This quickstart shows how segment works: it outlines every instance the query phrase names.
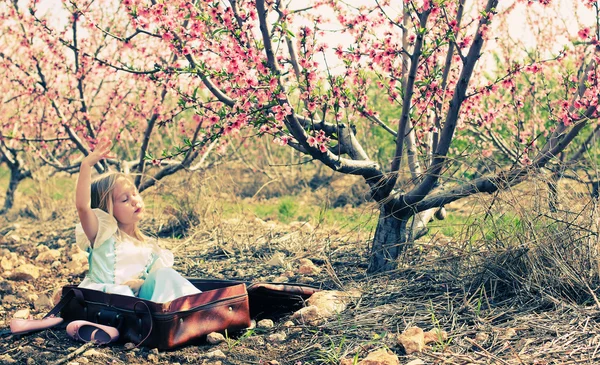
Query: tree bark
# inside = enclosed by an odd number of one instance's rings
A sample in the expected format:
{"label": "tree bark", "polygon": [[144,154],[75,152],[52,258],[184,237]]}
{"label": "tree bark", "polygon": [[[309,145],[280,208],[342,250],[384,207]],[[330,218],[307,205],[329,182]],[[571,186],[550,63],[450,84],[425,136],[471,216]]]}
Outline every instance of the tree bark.
{"label": "tree bark", "polygon": [[393,209],[388,206],[390,205],[383,204],[380,209],[380,214],[373,241],[371,253],[371,257],[367,273],[387,272],[397,269],[397,259],[404,249],[407,242],[408,235],[407,224],[409,217],[396,217],[391,213]]}
{"label": "tree bark", "polygon": [[6,192],[5,199],[3,207],[0,211],[0,214],[4,214],[13,207],[14,203],[14,196],[17,188],[20,182],[26,178],[31,176],[30,170],[24,170],[17,166],[10,166],[10,178],[7,191]]}

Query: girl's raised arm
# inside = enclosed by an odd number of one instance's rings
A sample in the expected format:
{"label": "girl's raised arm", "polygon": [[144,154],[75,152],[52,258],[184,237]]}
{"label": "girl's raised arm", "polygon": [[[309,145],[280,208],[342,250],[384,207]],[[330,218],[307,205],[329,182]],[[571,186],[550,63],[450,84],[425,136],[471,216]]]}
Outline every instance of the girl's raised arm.
{"label": "girl's raised arm", "polygon": [[76,188],[76,197],[75,201],[78,214],[84,232],[89,240],[92,247],[98,232],[98,220],[91,207],[91,172],[94,165],[104,158],[108,158],[112,142],[108,140],[99,143],[94,151],[92,152],[82,160]]}

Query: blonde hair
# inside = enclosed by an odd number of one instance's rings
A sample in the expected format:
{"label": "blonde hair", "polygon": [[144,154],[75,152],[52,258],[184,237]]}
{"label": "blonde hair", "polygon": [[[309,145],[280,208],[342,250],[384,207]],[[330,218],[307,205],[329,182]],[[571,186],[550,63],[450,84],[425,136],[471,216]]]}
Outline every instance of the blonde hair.
{"label": "blonde hair", "polygon": [[[116,186],[118,179],[123,178],[131,181],[131,179],[125,174],[117,172],[109,172],[111,173],[102,174],[91,182],[91,208],[97,208],[102,210],[113,216],[113,192]],[[145,241],[145,237],[136,225],[134,229],[133,237],[141,241]],[[119,228],[119,234],[123,234],[122,233]]]}

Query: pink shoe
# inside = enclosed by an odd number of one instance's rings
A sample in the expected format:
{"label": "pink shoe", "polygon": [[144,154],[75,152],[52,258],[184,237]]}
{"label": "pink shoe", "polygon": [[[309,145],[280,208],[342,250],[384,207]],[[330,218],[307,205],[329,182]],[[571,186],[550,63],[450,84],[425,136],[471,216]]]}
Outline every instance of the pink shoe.
{"label": "pink shoe", "polygon": [[27,333],[41,330],[49,328],[59,324],[63,322],[63,318],[51,316],[38,320],[34,319],[23,319],[15,318],[11,319],[10,324],[10,329],[13,334],[23,334]]}
{"label": "pink shoe", "polygon": [[83,320],[77,320],[68,324],[66,328],[67,334],[74,339],[86,342],[94,342],[98,344],[107,344],[116,341],[119,337],[119,331],[115,328],[110,326],[102,325]]}

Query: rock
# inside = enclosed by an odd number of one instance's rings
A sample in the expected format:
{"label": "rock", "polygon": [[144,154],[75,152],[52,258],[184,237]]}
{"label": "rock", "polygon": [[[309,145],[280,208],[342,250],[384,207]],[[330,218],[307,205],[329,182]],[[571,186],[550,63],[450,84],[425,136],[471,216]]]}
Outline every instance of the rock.
{"label": "rock", "polygon": [[149,362],[154,363],[158,363],[159,361],[158,355],[154,354],[150,353],[152,354],[148,354],[147,359]]}
{"label": "rock", "polygon": [[62,266],[62,263],[61,262],[57,260],[58,261],[53,261],[50,266],[52,269],[56,269]]}
{"label": "rock", "polygon": [[345,310],[348,302],[352,299],[361,296],[357,293],[334,291],[321,291],[313,294],[307,301],[309,306],[313,305],[319,308],[319,312],[324,318],[328,318]]}
{"label": "rock", "polygon": [[36,279],[40,276],[40,270],[37,266],[30,264],[25,264],[16,268],[13,272],[10,278],[13,280],[26,281],[32,281]]}
{"label": "rock", "polygon": [[159,353],[159,352],[158,348],[154,348],[150,350],[150,353],[158,355]]}
{"label": "rock", "polygon": [[320,273],[321,269],[316,266],[311,260],[307,259],[300,259],[299,262],[300,262],[300,266],[298,272],[299,274],[306,275],[316,275]]}
{"label": "rock", "polygon": [[263,319],[259,321],[258,320],[257,327],[260,328],[273,328],[274,326],[274,324],[273,320],[269,319]]}
{"label": "rock", "polygon": [[9,241],[10,242],[17,243],[21,241],[21,237],[15,234],[12,234],[7,237]]}
{"label": "rock", "polygon": [[273,279],[272,282],[277,283],[284,283],[289,282],[289,278],[285,276],[280,276]]}
{"label": "rock", "polygon": [[285,262],[285,254],[284,254],[280,252],[275,252],[277,253],[274,253],[270,260],[266,262],[267,267],[268,266],[275,267],[284,267],[286,263]]}
{"label": "rock", "polygon": [[13,304],[18,302],[18,298],[14,295],[5,295],[2,299],[2,303],[5,304]]}
{"label": "rock", "polygon": [[484,332],[478,332],[475,337],[475,341],[479,342],[480,343],[486,342],[489,338],[489,334]]}
{"label": "rock", "polygon": [[46,263],[50,263],[60,258],[61,253],[57,250],[52,250],[48,249],[45,245],[40,247],[46,247],[47,250],[42,252],[36,257],[35,261],[37,262]]}
{"label": "rock", "polygon": [[31,357],[27,359],[26,362],[27,365],[35,365],[36,363],[36,361],[32,358]]}
{"label": "rock", "polygon": [[67,270],[71,273],[75,275],[80,275],[85,273],[88,269],[88,265],[87,260],[84,264],[79,261],[71,261],[66,264],[66,266]]}
{"label": "rock", "polygon": [[436,328],[424,333],[424,343],[427,344],[434,342],[439,343],[448,340],[448,334],[444,331],[440,329]]}
{"label": "rock", "polygon": [[517,336],[517,334],[516,329],[512,328],[506,328],[502,334],[501,337],[503,339],[510,339]]}
{"label": "rock", "polygon": [[352,358],[343,358],[342,360],[341,358],[339,365],[354,365],[354,359]]}
{"label": "rock", "polygon": [[410,327],[405,330],[401,335],[399,335],[397,340],[399,344],[403,346],[407,354],[411,354],[417,352],[421,352],[423,349],[425,344],[424,341],[424,333],[422,329],[418,327]]}
{"label": "rock", "polygon": [[14,284],[8,281],[0,279],[0,293],[8,294],[12,294],[14,291]]}
{"label": "rock", "polygon": [[3,354],[5,355],[0,355],[0,363],[3,364],[15,364],[18,362],[12,358],[9,354]]}
{"label": "rock", "polygon": [[214,332],[207,335],[207,342],[212,345],[216,345],[226,341],[225,337],[222,334],[217,332]]}
{"label": "rock", "polygon": [[317,326],[323,323],[324,319],[320,312],[318,307],[312,305],[307,307],[302,308],[294,313],[291,318],[296,321],[301,323],[305,323],[312,326]]}
{"label": "rock", "polygon": [[38,299],[34,301],[34,306],[37,311],[40,311],[46,308],[52,308],[54,305],[53,301],[51,300],[49,296],[42,294]]}
{"label": "rock", "polygon": [[423,360],[419,359],[416,359],[411,361],[404,365],[426,365],[426,364]]}
{"label": "rock", "polygon": [[380,349],[375,351],[368,354],[366,358],[359,362],[358,365],[400,365],[398,357],[390,351],[385,349]]}
{"label": "rock", "polygon": [[283,332],[276,332],[278,333],[274,333],[268,336],[267,339],[269,342],[276,343],[285,341],[287,337],[285,333]]}
{"label": "rock", "polygon": [[88,253],[84,251],[80,251],[71,255],[71,261],[73,262],[77,262],[81,265],[86,264],[88,263],[88,259],[89,255]]}
{"label": "rock", "polygon": [[24,298],[29,302],[34,302],[38,300],[39,298],[39,296],[35,293],[24,293]]}
{"label": "rock", "polygon": [[296,221],[289,223],[290,228],[299,230],[306,233],[311,233],[314,231],[314,227],[308,222],[304,221]]}
{"label": "rock", "polygon": [[314,282],[316,280],[310,277],[300,276],[297,280],[298,283],[309,284]]}
{"label": "rock", "polygon": [[208,352],[203,355],[203,357],[211,359],[225,359],[226,357],[226,355],[220,350],[213,350],[215,351]]}
{"label": "rock", "polygon": [[295,323],[292,321],[288,321],[284,322],[282,326],[286,328],[290,328],[295,326]]}
{"label": "rock", "polygon": [[280,365],[280,363],[276,360],[270,360],[265,362],[262,364],[269,365]]}
{"label": "rock", "polygon": [[105,355],[99,352],[95,349],[90,349],[86,351],[82,354],[82,355],[86,357],[100,357],[105,356]]}
{"label": "rock", "polygon": [[4,271],[9,271],[13,269],[14,267],[13,260],[9,257],[4,256],[0,261],[0,268]]}
{"label": "rock", "polygon": [[251,336],[247,338],[246,338],[244,342],[248,345],[253,348],[256,348],[265,344],[265,341],[263,337],[261,336]]}
{"label": "rock", "polygon": [[28,319],[30,316],[30,310],[28,309],[22,309],[17,311],[13,314],[13,318],[24,319]]}
{"label": "rock", "polygon": [[125,344],[124,347],[126,350],[130,350],[136,347],[136,345],[130,342],[129,342]]}

